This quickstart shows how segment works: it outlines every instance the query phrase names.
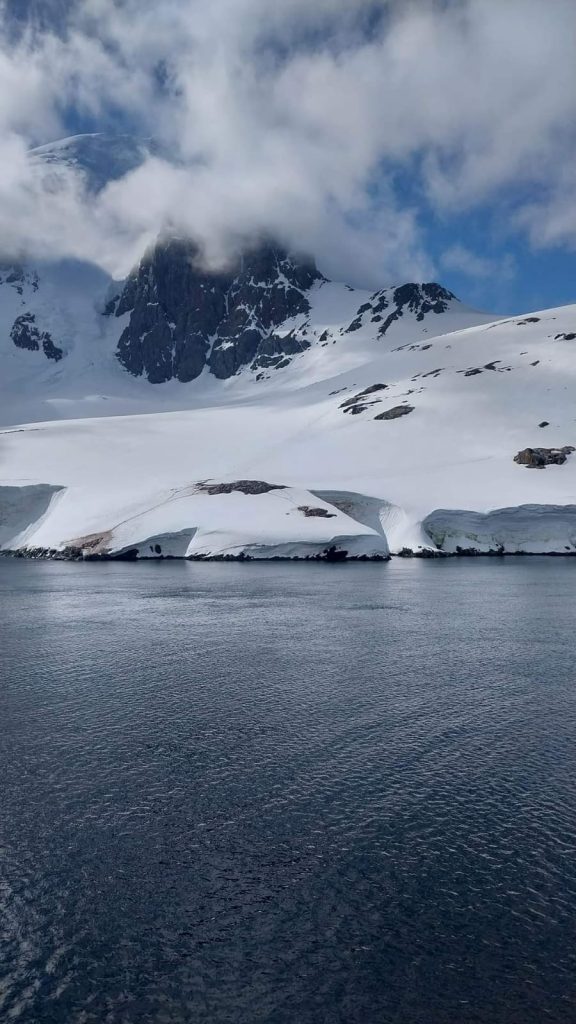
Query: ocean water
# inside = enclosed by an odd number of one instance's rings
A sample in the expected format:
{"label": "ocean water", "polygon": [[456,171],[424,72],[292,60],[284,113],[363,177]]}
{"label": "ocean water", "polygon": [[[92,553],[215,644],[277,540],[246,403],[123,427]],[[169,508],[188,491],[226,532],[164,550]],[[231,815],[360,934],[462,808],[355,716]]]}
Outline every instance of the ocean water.
{"label": "ocean water", "polygon": [[576,561],[568,559],[512,558],[351,565],[138,563],[78,564],[0,560],[0,1021],[33,1024],[540,1024],[576,1022]]}

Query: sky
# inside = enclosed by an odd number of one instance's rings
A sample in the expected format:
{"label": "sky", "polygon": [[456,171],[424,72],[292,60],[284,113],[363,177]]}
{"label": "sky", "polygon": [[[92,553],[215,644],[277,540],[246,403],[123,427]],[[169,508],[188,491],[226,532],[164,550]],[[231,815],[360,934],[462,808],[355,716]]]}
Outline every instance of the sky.
{"label": "sky", "polygon": [[[162,231],[178,231],[195,239],[208,266],[223,266],[247,240],[270,234],[290,247],[313,253],[326,276],[373,289],[408,280],[438,280],[471,305],[498,313],[520,312],[576,301],[576,0],[313,0],[84,0],[0,0],[0,258],[77,258],[94,262],[116,277],[123,277]],[[29,149],[71,134],[97,131],[132,134],[155,143],[141,165],[94,195],[77,169],[63,163],[58,175],[41,173]]]}

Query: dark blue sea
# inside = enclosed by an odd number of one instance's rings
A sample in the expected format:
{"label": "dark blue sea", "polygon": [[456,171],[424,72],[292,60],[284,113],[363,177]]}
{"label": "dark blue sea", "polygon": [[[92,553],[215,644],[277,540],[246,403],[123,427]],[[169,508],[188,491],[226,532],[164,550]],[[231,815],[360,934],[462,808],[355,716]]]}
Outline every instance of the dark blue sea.
{"label": "dark blue sea", "polygon": [[576,559],[506,558],[352,564],[49,563],[0,559],[0,1020],[9,1024],[574,1024],[576,1017]]}

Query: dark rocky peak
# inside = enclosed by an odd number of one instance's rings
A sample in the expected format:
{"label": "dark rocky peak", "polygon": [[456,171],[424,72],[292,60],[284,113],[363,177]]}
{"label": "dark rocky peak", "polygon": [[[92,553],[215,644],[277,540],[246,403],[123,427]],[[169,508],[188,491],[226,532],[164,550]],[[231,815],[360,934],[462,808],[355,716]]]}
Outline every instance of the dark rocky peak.
{"label": "dark rocky peak", "polygon": [[274,365],[303,348],[302,343],[275,337],[274,330],[290,318],[308,312],[310,308],[306,293],[316,281],[324,280],[311,260],[298,258],[269,243],[245,252],[230,271],[214,272],[202,268],[197,249],[192,242],[176,238],[162,242],[149,252],[126,282],[120,296],[108,305],[106,312],[119,317],[130,312],[130,320],[119,341],[118,357],[123,366],[136,376],[145,375],[154,384],[175,378],[184,382],[197,378],[207,363],[216,377],[227,378],[246,365],[256,365],[260,351],[267,365]]}
{"label": "dark rocky peak", "polygon": [[135,376],[145,375],[153,384],[175,379],[185,382],[195,379],[204,368],[210,343],[226,313],[228,292],[232,278],[226,273],[215,274],[204,270],[198,264],[198,251],[192,243],[177,238],[156,245],[144,258],[136,271],[129,277],[115,306],[116,317],[130,313],[130,320],[119,340],[118,357],[123,366]]}
{"label": "dark rocky peak", "polygon": [[425,283],[421,284],[409,283],[395,289],[393,297],[397,308],[402,310],[406,307],[417,316],[417,319],[423,319],[427,312],[442,313],[446,311],[450,302],[456,298],[453,294],[436,283]]}
{"label": "dark rocky peak", "polygon": [[237,279],[240,284],[252,284],[270,287],[296,288],[301,291],[306,291],[317,281],[325,280],[318,270],[313,259],[307,256],[290,253],[282,247],[268,241],[263,243],[255,249],[249,250],[240,257]]}
{"label": "dark rocky peak", "polygon": [[415,315],[417,321],[421,322],[429,313],[438,314],[446,312],[451,302],[455,300],[455,296],[449,291],[436,283],[408,283],[393,289],[384,289],[373,294],[369,301],[360,307],[355,318],[347,329],[349,333],[361,328],[368,321],[381,324],[378,330],[379,337],[385,335],[391,325],[403,316],[406,311]]}
{"label": "dark rocky peak", "polygon": [[312,260],[295,256],[268,242],[241,257],[239,271],[229,290],[226,316],[221,325],[210,356],[210,367],[215,376],[226,379],[244,366],[250,365],[254,368],[277,366],[285,363],[286,359],[307,346],[300,341],[296,343],[291,335],[284,338],[275,335],[274,330],[293,317],[306,314],[311,310],[307,293],[315,283],[324,280]]}

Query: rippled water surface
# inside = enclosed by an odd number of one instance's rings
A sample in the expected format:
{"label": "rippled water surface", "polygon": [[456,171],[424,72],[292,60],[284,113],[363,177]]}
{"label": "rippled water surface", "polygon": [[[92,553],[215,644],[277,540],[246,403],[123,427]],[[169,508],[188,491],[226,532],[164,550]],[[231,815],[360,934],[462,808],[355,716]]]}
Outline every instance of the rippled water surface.
{"label": "rippled water surface", "polygon": [[499,560],[399,561],[384,565],[74,564],[0,561],[0,1020],[42,1024],[261,1024],[569,1024],[576,1021],[576,561],[528,558]]}

